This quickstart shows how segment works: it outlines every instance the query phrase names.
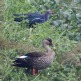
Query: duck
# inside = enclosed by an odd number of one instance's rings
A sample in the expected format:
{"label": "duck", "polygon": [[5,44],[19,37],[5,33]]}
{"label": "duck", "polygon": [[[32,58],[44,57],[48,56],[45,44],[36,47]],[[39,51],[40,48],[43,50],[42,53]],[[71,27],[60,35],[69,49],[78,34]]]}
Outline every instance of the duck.
{"label": "duck", "polygon": [[36,52],[31,52],[24,55],[20,56],[16,58],[15,59],[12,64],[12,66],[24,68],[26,68],[30,70],[31,70],[31,74],[34,75],[38,74],[38,70],[40,70],[48,68],[50,65],[51,67],[51,63],[52,64],[54,59],[55,53],[53,50],[53,49],[52,50],[50,46],[54,47],[53,46],[52,41],[52,39],[48,38],[46,38],[42,41],[43,47],[48,51],[44,52],[40,52],[36,51],[38,52],[34,51]]}
{"label": "duck", "polygon": [[53,15],[53,11],[49,9],[50,10],[48,10],[43,14],[42,14],[38,12],[31,13],[27,14],[12,14],[15,16],[14,21],[19,22],[21,22],[23,20],[27,20],[28,21],[28,25],[29,27],[33,27],[33,25],[35,25],[37,23],[43,23],[49,20],[50,13],[52,15]]}

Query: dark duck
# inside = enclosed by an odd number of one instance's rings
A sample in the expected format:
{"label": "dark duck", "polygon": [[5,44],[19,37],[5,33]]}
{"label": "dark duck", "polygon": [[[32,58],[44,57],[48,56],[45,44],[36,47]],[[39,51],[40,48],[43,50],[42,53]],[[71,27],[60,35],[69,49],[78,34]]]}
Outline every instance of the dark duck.
{"label": "dark duck", "polygon": [[21,22],[23,20],[28,20],[29,21],[28,24],[29,27],[33,27],[33,25],[35,25],[37,23],[43,23],[49,19],[50,14],[53,14],[52,9],[51,11],[50,9],[46,11],[45,14],[42,14],[38,12],[26,14],[13,14],[15,17],[14,21],[19,22]]}
{"label": "dark duck", "polygon": [[43,53],[44,52],[31,52],[26,54],[22,56],[17,57],[13,63],[12,66],[20,67],[29,69],[30,70],[31,70],[32,75],[34,75],[38,73],[38,70],[40,70],[44,69],[48,67],[52,64],[54,59],[55,53],[56,52],[52,51],[54,50],[49,47],[52,46],[52,40],[49,38],[47,38],[43,40],[43,47],[48,51]]}

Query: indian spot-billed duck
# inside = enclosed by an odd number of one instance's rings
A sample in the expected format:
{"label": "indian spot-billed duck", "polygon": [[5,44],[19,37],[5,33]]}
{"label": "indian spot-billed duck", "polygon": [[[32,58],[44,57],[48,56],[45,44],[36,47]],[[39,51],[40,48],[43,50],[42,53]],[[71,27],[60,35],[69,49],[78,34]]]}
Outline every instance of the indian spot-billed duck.
{"label": "indian spot-billed duck", "polygon": [[22,67],[23,68],[27,68],[31,70],[33,76],[34,75],[38,73],[38,70],[40,70],[44,69],[48,67],[52,64],[54,59],[55,53],[53,50],[54,49],[52,49],[48,46],[52,46],[52,40],[49,38],[47,38],[43,40],[43,47],[48,51],[43,53],[44,52],[38,52],[34,51],[36,52],[31,52],[26,54],[22,56],[17,57],[13,63],[12,66]]}

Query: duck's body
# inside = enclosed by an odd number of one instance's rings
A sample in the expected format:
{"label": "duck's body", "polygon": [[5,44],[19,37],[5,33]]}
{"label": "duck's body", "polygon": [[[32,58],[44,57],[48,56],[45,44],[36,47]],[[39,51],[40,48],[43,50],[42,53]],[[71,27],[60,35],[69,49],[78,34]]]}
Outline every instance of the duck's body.
{"label": "duck's body", "polygon": [[31,27],[37,23],[42,23],[48,20],[49,19],[49,15],[53,13],[51,12],[53,11],[49,10],[48,11],[47,10],[45,14],[37,13],[38,12],[34,13],[24,14],[15,14],[13,15],[17,17],[14,19],[14,21],[19,22],[21,22],[23,20],[28,20],[29,21],[28,25],[29,23],[29,27]]}
{"label": "duck's body", "polygon": [[[44,69],[48,67],[53,63],[53,60],[54,60],[54,55],[55,55],[54,51],[48,46],[51,45],[51,43],[49,43],[49,41],[45,40],[43,46],[47,49],[47,53],[42,53],[42,52],[31,52],[31,53],[28,53],[23,56],[20,56],[20,57],[16,58],[16,60],[14,62],[13,66],[17,66],[18,67],[28,68],[28,69],[31,69],[32,71],[34,70],[35,71],[37,72],[38,70]],[[32,72],[32,74],[34,73]],[[48,42],[46,43],[46,42]],[[46,41],[46,42],[45,41]],[[48,44],[47,43],[48,43]],[[34,74],[35,74],[35,73]]]}

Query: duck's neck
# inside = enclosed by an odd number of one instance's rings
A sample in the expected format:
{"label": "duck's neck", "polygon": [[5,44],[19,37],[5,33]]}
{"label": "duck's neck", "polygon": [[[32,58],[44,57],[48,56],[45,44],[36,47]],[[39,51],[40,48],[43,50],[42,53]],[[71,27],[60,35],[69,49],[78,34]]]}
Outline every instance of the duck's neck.
{"label": "duck's neck", "polygon": [[47,11],[44,15],[45,22],[46,21],[49,19],[49,13]]}
{"label": "duck's neck", "polygon": [[54,51],[48,46],[50,45],[44,45],[44,46],[48,53],[52,53]]}

